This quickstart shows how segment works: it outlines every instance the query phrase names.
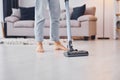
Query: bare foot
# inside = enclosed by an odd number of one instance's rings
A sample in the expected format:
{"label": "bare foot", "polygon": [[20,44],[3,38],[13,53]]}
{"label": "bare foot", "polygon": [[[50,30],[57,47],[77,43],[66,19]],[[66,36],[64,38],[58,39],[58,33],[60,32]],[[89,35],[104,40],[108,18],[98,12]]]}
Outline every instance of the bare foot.
{"label": "bare foot", "polygon": [[57,41],[53,44],[55,44],[55,50],[62,50],[67,51],[67,47],[66,49],[59,41]]}
{"label": "bare foot", "polygon": [[38,42],[37,45],[36,51],[40,53],[43,53],[44,51],[43,47],[42,42]]}

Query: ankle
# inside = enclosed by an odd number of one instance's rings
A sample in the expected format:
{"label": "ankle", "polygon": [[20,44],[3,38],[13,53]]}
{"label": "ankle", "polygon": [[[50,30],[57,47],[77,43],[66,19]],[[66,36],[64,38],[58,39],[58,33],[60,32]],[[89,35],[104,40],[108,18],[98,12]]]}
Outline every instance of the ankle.
{"label": "ankle", "polygon": [[60,41],[55,41],[54,44],[57,45],[61,45]]}
{"label": "ankle", "polygon": [[42,42],[37,42],[37,46],[42,46]]}
{"label": "ankle", "polygon": [[37,42],[37,46],[36,51],[41,53],[45,52],[44,51],[43,47],[42,42]]}

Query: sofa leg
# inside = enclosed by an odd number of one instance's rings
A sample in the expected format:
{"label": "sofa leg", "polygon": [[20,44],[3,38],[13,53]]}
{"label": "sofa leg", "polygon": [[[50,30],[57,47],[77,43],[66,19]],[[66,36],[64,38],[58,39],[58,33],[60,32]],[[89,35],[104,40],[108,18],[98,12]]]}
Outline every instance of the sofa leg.
{"label": "sofa leg", "polygon": [[95,40],[96,36],[94,35],[92,35],[91,38],[91,40]]}
{"label": "sofa leg", "polygon": [[89,39],[89,37],[88,36],[84,36],[84,40],[88,41]]}

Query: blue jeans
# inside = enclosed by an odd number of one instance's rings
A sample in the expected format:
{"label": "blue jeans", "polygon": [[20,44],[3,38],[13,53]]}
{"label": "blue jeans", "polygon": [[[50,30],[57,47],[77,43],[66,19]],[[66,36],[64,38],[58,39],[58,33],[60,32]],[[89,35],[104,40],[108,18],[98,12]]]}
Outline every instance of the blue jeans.
{"label": "blue jeans", "polygon": [[59,24],[60,10],[60,5],[59,0],[36,0],[35,11],[35,28],[34,26],[35,40],[38,42],[42,42],[43,40],[43,34],[44,36],[43,31],[45,20],[45,14],[44,16],[47,7],[47,3],[50,11],[50,22],[51,20],[50,25],[50,39],[54,41],[59,41]]}

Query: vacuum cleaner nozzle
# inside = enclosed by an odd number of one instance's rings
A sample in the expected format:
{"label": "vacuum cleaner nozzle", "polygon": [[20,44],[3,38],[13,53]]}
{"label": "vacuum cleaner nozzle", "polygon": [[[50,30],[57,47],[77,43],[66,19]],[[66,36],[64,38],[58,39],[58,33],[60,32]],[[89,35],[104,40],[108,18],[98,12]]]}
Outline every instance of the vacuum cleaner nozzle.
{"label": "vacuum cleaner nozzle", "polygon": [[83,50],[79,51],[78,50],[74,50],[72,51],[68,51],[63,54],[67,57],[77,57],[84,56],[88,56],[89,55],[88,51]]}

